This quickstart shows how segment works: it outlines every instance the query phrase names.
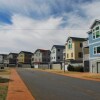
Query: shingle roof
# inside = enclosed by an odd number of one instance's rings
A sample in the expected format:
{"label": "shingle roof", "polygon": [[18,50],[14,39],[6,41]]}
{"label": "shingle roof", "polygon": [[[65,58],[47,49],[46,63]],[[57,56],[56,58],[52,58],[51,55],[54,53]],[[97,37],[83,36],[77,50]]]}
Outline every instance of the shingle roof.
{"label": "shingle roof", "polygon": [[63,45],[53,45],[52,48],[54,47],[57,48],[63,48],[64,50],[65,46]]}
{"label": "shingle roof", "polygon": [[10,54],[14,55],[18,55],[18,53],[9,53],[10,56]]}
{"label": "shingle roof", "polygon": [[73,40],[80,41],[86,41],[87,39],[88,38],[83,38],[77,37],[68,37],[67,42],[69,39],[70,38]]}
{"label": "shingle roof", "polygon": [[49,51],[50,53],[50,50],[41,49],[37,49],[35,52],[39,51],[44,52],[45,52]]}
{"label": "shingle roof", "polygon": [[100,24],[100,20],[96,19],[91,26],[90,28],[91,30],[98,21]]}
{"label": "shingle roof", "polygon": [[33,53],[26,51],[22,51],[20,53],[30,54],[34,54]]}

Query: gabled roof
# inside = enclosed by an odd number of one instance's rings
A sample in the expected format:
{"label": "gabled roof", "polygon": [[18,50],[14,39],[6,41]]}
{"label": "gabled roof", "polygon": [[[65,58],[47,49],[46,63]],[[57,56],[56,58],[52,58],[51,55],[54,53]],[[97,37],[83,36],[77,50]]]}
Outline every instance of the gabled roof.
{"label": "gabled roof", "polygon": [[22,51],[18,54],[22,53],[27,54],[33,54],[33,53],[26,51]]}
{"label": "gabled roof", "polygon": [[63,45],[53,45],[52,48],[55,47],[56,48],[60,48],[64,49],[66,47]]}
{"label": "gabled roof", "polygon": [[0,55],[5,56],[9,55],[7,54],[0,54]]}
{"label": "gabled roof", "polygon": [[50,52],[50,50],[41,49],[37,49],[34,53],[36,53],[37,51],[44,52],[48,52],[46,51]]}
{"label": "gabled roof", "polygon": [[18,53],[9,53],[10,56],[10,54],[14,55],[18,55]]}
{"label": "gabled roof", "polygon": [[86,41],[87,39],[88,38],[84,38],[76,37],[68,37],[67,41],[66,41],[67,43],[70,38],[73,40],[78,41]]}
{"label": "gabled roof", "polygon": [[96,19],[91,26],[90,29],[92,29],[96,24],[97,23],[99,22],[100,24],[100,20]]}

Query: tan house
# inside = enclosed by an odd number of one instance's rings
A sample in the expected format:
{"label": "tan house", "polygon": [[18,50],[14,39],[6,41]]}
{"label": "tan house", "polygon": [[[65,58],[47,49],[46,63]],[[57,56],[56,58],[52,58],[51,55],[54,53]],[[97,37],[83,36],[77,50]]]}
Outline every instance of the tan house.
{"label": "tan house", "polygon": [[65,50],[66,54],[66,58],[65,59],[67,63],[82,63],[83,61],[83,53],[82,49],[83,45],[83,41],[84,41],[88,40],[85,38],[71,37],[69,37],[66,42],[67,42],[65,48],[66,46],[66,52]]}
{"label": "tan house", "polygon": [[25,51],[21,51],[18,55],[17,59],[17,63],[20,64],[31,64],[31,60],[32,54],[33,53]]}

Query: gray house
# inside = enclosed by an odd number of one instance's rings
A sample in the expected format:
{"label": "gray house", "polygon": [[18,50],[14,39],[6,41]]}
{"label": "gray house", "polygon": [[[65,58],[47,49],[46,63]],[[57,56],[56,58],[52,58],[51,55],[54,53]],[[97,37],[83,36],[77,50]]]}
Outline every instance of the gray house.
{"label": "gray house", "polygon": [[9,56],[8,54],[5,60],[4,58],[4,66],[8,67],[9,66],[15,66],[17,63],[17,58],[18,54],[16,53],[9,53]]}
{"label": "gray house", "polygon": [[51,57],[50,62],[50,69],[57,69],[61,70],[62,68],[62,64],[64,56],[64,54],[65,46],[63,45],[53,45],[51,49],[51,52],[50,59]]}
{"label": "gray house", "polygon": [[7,55],[5,54],[0,54],[0,67],[1,69],[4,68],[4,60],[6,59]]}
{"label": "gray house", "polygon": [[65,46],[63,45],[53,45],[53,47],[51,49],[51,62],[62,62],[63,60],[63,52],[65,48]]}
{"label": "gray house", "polygon": [[0,54],[0,64],[3,64],[4,63],[4,59],[8,58],[7,57],[7,54]]}
{"label": "gray house", "polygon": [[47,68],[48,66],[49,61],[50,63],[50,50],[38,49],[34,52],[34,53],[32,57],[31,62],[32,67],[37,68],[41,68],[46,66]]}

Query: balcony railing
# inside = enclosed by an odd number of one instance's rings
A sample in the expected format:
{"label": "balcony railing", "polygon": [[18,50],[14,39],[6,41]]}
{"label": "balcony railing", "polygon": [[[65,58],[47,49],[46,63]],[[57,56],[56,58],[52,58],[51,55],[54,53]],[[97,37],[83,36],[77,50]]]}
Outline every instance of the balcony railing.
{"label": "balcony railing", "polygon": [[83,54],[83,59],[84,61],[89,60],[89,54],[85,54],[84,56]]}
{"label": "balcony railing", "polygon": [[89,41],[84,41],[83,43],[83,47],[88,47],[89,45]]}

